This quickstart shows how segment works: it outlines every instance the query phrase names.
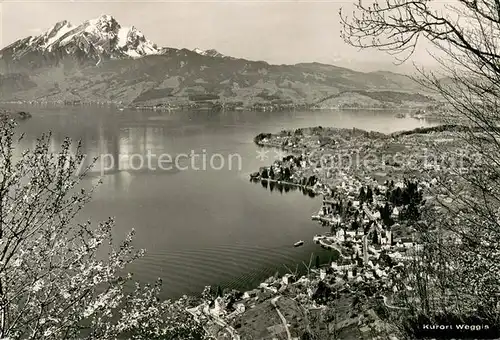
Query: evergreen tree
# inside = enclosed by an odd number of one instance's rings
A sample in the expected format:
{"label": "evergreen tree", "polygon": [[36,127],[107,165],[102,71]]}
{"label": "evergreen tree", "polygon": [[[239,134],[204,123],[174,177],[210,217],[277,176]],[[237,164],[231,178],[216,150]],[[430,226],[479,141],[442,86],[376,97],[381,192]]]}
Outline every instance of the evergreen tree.
{"label": "evergreen tree", "polygon": [[378,207],[378,210],[380,214],[381,219],[384,220],[385,212],[385,211],[384,207]]}
{"label": "evergreen tree", "polygon": [[363,262],[363,260],[359,255],[359,253],[356,254],[356,260],[355,258],[356,263],[358,266],[362,266]]}
{"label": "evergreen tree", "polygon": [[318,256],[316,256],[316,263],[315,261],[316,268],[319,268],[320,266],[320,257]]}
{"label": "evergreen tree", "polygon": [[307,183],[308,186],[313,186],[315,185],[317,181],[316,176],[313,175],[309,177]]}
{"label": "evergreen tree", "polygon": [[373,201],[373,193],[371,187],[368,187],[366,194],[366,201],[370,203],[374,202]]}
{"label": "evergreen tree", "polygon": [[400,214],[400,220],[403,221],[417,221],[420,219],[420,215],[421,215],[419,207],[416,203],[412,201],[412,202],[403,208]]}
{"label": "evergreen tree", "polygon": [[366,194],[364,188],[365,187],[361,187],[360,192],[358,197],[361,204],[364,203],[364,202],[366,198]]}
{"label": "evergreen tree", "polygon": [[386,226],[390,226],[394,224],[394,222],[391,217],[392,211],[393,210],[389,205],[387,202],[386,203],[384,206],[384,207],[379,208],[380,215],[384,225]]}
{"label": "evergreen tree", "polygon": [[287,166],[284,170],[284,178],[285,180],[289,180],[291,176],[291,173],[289,168]]}
{"label": "evergreen tree", "polygon": [[217,286],[216,297],[222,297],[223,295],[223,291],[220,285]]}
{"label": "evergreen tree", "polygon": [[270,179],[274,179],[275,178],[275,174],[272,167],[271,166],[268,174],[268,175]]}
{"label": "evergreen tree", "polygon": [[351,228],[352,230],[356,230],[360,227],[360,223],[356,220],[351,223]]}
{"label": "evergreen tree", "polygon": [[402,191],[400,187],[398,187],[391,191],[390,200],[390,202],[395,206],[400,206],[403,204],[402,195]]}

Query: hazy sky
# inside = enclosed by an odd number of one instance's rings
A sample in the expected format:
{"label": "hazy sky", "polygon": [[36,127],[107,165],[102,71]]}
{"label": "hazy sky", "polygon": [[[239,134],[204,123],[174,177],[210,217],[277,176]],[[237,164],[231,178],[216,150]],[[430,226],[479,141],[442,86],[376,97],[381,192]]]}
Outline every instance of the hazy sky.
{"label": "hazy sky", "polygon": [[[135,26],[145,34],[148,39],[161,46],[192,49],[196,47],[204,49],[214,48],[224,54],[277,64],[285,63],[289,64],[314,61],[350,67],[363,70],[390,69],[394,71],[405,71],[407,67],[393,67],[393,57],[376,51],[359,51],[345,44],[340,37],[339,8],[344,7],[349,14],[352,9],[352,1],[254,1],[234,1],[230,0],[208,1],[105,1],[101,2],[76,0],[70,1],[38,1],[0,0],[2,23],[1,21],[0,47],[5,46],[20,38],[41,33],[49,28],[57,22],[65,19],[76,25],[103,14],[109,14],[115,17],[122,26]],[[423,48],[414,57],[419,63],[427,64],[431,61]]]}

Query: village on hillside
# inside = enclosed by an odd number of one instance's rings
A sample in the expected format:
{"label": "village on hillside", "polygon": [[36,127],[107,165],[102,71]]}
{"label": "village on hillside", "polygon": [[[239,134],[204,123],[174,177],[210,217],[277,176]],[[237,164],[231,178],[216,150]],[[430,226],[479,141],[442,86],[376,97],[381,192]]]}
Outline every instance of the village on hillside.
{"label": "village on hillside", "polygon": [[[418,242],[418,232],[413,225],[420,219],[420,208],[425,202],[423,195],[425,189],[433,185],[436,181],[414,180],[403,179],[397,182],[387,180],[382,183],[371,177],[360,178],[344,172],[334,183],[323,184],[320,175],[314,175],[298,180],[299,185],[312,186],[314,192],[323,195],[323,204],[317,215],[311,217],[329,230],[313,237],[313,242],[338,254],[337,259],[322,270],[334,275],[337,280],[359,284],[369,283],[373,287],[380,287],[382,292],[384,287],[392,287],[391,276],[396,275],[406,261],[412,261],[417,253],[424,249]],[[297,166],[306,166],[302,156],[288,156],[282,161],[278,161],[269,167],[261,169],[260,175],[254,174],[252,178],[271,183],[276,182],[297,183],[297,174],[301,173],[293,166],[289,169],[290,164]],[[389,292],[396,297],[398,292]]]}
{"label": "village on hillside", "polygon": [[[429,159],[422,147],[444,146],[453,154],[457,145],[451,138],[454,127],[423,130],[390,135],[353,129],[316,128],[282,132],[276,135],[260,134],[255,140],[258,145],[288,151],[289,155],[250,175],[250,179],[272,190],[287,191],[297,189],[323,197],[322,206],[312,218],[320,224],[322,231],[313,237],[311,241],[332,252],[334,260],[322,265],[308,266],[309,275],[300,277],[294,272],[269,278],[256,289],[241,295],[222,294],[212,300],[214,304],[201,306],[192,312],[199,317],[219,317],[219,326],[224,330],[232,329],[243,337],[269,334],[270,338],[289,332],[292,338],[305,330],[303,309],[313,314],[336,310],[335,320],[326,318],[324,335],[334,333],[345,339],[377,339],[387,333],[387,325],[379,318],[384,309],[405,311],[407,299],[418,299],[417,292],[412,292],[411,275],[406,268],[422,257],[424,246],[420,241],[426,224],[422,215],[423,208],[434,204],[429,192],[437,190],[440,173],[447,175],[456,169],[446,168],[448,159]],[[362,156],[371,152],[377,154],[383,162],[367,164],[359,160],[347,166],[335,162],[331,155]],[[285,314],[286,322],[273,319],[274,309]],[[256,323],[269,326],[264,333],[256,331]],[[324,307],[333,302],[335,307]],[[335,302],[330,301],[331,296],[335,296]],[[274,304],[266,305],[273,299]]]}
{"label": "village on hillside", "polygon": [[[336,259],[330,263],[308,267],[309,275],[299,277],[295,271],[281,276],[274,276],[263,282],[256,289],[243,293],[233,292],[219,293],[205,299],[213,303],[200,305],[190,310],[196,317],[213,321],[219,329],[216,333],[228,333],[228,339],[237,334],[243,339],[252,336],[276,338],[287,333],[295,340],[297,335],[303,333],[307,319],[303,311],[319,317],[329,310],[325,306],[334,295],[336,315],[332,318],[326,319],[324,329],[318,331],[326,337],[333,332],[345,339],[376,339],[387,332],[387,326],[380,318],[381,308],[400,310],[406,309],[404,301],[412,287],[401,287],[402,297],[394,282],[405,282],[405,264],[414,260],[424,248],[418,242],[418,231],[410,225],[420,218],[420,207],[424,202],[423,191],[433,183],[413,180],[386,181],[382,184],[371,178],[357,179],[344,174],[343,179],[336,187],[323,184],[315,178],[305,179],[306,185],[311,185],[315,193],[323,195],[323,203],[318,213],[312,216],[326,231],[313,237],[313,242],[337,254]],[[301,164],[300,157],[288,156],[285,161],[280,161],[260,170],[260,175],[252,174],[253,181],[293,183],[294,170],[284,171],[283,164]],[[276,319],[276,312],[284,316],[282,320]],[[267,177],[261,179],[262,172]]]}
{"label": "village on hillside", "polygon": [[409,222],[419,220],[419,207],[423,202],[422,194],[423,188],[416,182],[408,181],[395,183],[391,181],[381,185],[374,181],[373,186],[364,186],[358,181],[353,181],[350,188],[343,187],[345,192],[336,192],[324,198],[322,207],[318,214],[312,217],[324,226],[331,228],[329,232],[314,236],[313,241],[324,248],[335,250],[338,254],[338,260],[331,263],[330,267],[339,279],[357,283],[367,282],[382,287],[392,287],[391,277],[398,274],[398,269],[407,261],[412,261],[417,253],[423,250],[422,245],[417,243],[418,237],[418,231],[413,227],[409,226]]}

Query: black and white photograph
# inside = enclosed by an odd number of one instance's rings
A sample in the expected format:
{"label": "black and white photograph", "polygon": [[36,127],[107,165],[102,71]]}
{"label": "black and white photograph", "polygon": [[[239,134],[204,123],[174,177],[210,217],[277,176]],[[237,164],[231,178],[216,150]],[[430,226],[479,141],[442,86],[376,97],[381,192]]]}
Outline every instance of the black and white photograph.
{"label": "black and white photograph", "polygon": [[496,0],[0,0],[0,340],[343,340],[500,339],[500,2]]}

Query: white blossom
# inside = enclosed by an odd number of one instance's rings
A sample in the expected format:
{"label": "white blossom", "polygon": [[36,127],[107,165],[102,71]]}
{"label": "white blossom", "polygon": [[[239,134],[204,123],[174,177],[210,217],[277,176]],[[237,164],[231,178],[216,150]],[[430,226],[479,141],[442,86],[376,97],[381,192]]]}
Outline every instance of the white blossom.
{"label": "white blossom", "polygon": [[13,267],[17,268],[21,266],[22,262],[23,262],[21,258],[17,258],[13,263]]}
{"label": "white blossom", "polygon": [[36,281],[32,288],[33,293],[34,292],[37,292],[41,290],[43,287],[44,281],[41,279],[40,279]]}
{"label": "white blossom", "polygon": [[[118,277],[123,268],[145,252],[133,248],[133,230],[122,243],[112,242],[114,220],[108,220],[96,225],[87,224],[81,225],[72,219],[91,195],[92,190],[71,192],[73,188],[78,188],[79,182],[74,176],[75,156],[70,151],[70,142],[64,141],[60,155],[67,158],[64,164],[55,162],[49,151],[50,139],[42,137],[33,151],[26,151],[17,159],[11,159],[13,165],[10,169],[5,166],[6,157],[0,156],[0,178],[9,178],[9,198],[2,200],[1,219],[13,229],[7,229],[0,240],[0,248],[13,256],[0,263],[0,267],[4,268],[0,275],[2,290],[0,298],[10,302],[11,307],[6,314],[9,330],[1,340],[22,339],[53,340],[57,339],[78,340],[84,338],[83,334],[73,332],[84,321],[96,334],[96,339],[114,339],[123,338],[124,333],[132,333],[140,331],[143,337],[135,339],[167,338],[179,328],[186,336],[177,340],[191,340],[191,332],[203,331],[202,325],[194,320],[186,310],[185,302],[177,303],[159,300],[161,286],[147,287],[137,286],[133,294],[126,294],[124,290],[125,284],[132,281],[132,276]],[[16,145],[9,136],[14,126],[0,119],[0,147],[6,156]],[[101,245],[110,246],[109,257],[102,258]],[[35,334],[21,336],[27,329],[34,330]],[[106,291],[102,292],[103,283],[110,284]]]}

